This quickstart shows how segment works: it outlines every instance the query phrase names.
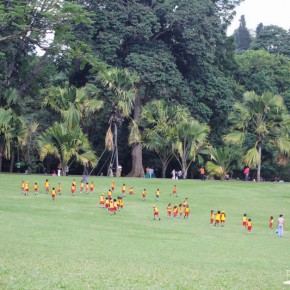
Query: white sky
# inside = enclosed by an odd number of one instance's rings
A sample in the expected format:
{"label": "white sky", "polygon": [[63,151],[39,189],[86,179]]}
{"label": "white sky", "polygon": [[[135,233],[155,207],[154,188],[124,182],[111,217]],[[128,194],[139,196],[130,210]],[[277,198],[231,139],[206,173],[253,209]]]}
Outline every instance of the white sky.
{"label": "white sky", "polygon": [[228,30],[228,35],[232,35],[233,31],[238,28],[241,15],[245,15],[246,24],[248,29],[254,31],[259,23],[263,23],[263,25],[276,25],[282,27],[288,31],[290,28],[290,0],[244,0],[236,9],[236,15],[231,25]]}

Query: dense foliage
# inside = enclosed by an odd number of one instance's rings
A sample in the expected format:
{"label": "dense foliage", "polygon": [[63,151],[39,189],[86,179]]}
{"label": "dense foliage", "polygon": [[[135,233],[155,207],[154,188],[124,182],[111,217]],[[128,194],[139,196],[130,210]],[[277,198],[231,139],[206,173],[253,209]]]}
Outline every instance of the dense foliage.
{"label": "dense foliage", "polygon": [[[279,27],[258,25],[255,36],[250,36],[244,15],[233,37],[227,36],[226,30],[232,19],[234,11],[240,0],[186,0],[178,2],[171,0],[135,0],[123,1],[101,0],[71,1],[53,0],[21,1],[12,0],[0,2],[0,73],[1,139],[0,165],[3,159],[3,170],[27,170],[31,172],[42,172],[44,167],[48,172],[60,162],[59,154],[47,151],[45,155],[38,146],[40,140],[58,124],[62,124],[67,134],[79,130],[79,137],[86,136],[86,148],[92,148],[98,157],[103,154],[96,171],[107,172],[110,163],[115,171],[122,165],[122,172],[131,176],[144,176],[144,166],[158,166],[163,177],[168,176],[172,169],[178,167],[184,171],[184,175],[192,176],[190,168],[201,166],[211,158],[211,169],[218,164],[226,164],[222,157],[227,155],[227,146],[223,142],[222,136],[230,134],[232,129],[228,117],[235,102],[242,102],[244,93],[252,90],[258,95],[270,93],[280,96],[285,104],[285,110],[290,108],[290,85],[289,32]],[[267,146],[263,155],[262,170],[263,164],[267,165],[267,172],[279,172],[282,177],[283,167],[288,165],[287,150],[273,155]],[[240,147],[235,161],[229,158],[231,165],[213,176],[224,178],[226,171],[237,172],[241,170],[241,162],[246,152],[246,147]],[[81,173],[83,169],[70,154],[64,165],[70,164],[72,173]],[[18,116],[21,126],[11,126],[7,120]],[[174,112],[186,112],[187,120],[181,119]],[[195,133],[197,128],[203,132],[202,139]],[[82,162],[92,167],[97,159],[93,155],[91,164]],[[82,149],[78,149],[73,156],[82,155]],[[250,146],[250,138],[245,146]],[[287,126],[283,123],[286,134]]]}

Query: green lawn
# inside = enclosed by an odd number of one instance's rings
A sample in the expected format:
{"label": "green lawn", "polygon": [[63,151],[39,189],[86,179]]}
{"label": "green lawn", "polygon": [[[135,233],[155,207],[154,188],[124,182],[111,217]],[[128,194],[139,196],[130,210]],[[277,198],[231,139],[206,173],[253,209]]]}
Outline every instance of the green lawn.
{"label": "green lawn", "polygon": [[[78,189],[76,197],[72,197],[69,190],[73,177],[56,177],[32,175],[13,175],[1,174],[0,182],[0,289],[242,289],[290,289],[282,285],[286,278],[286,270],[290,268],[290,236],[287,226],[290,221],[290,183],[276,183],[228,182],[189,180],[134,179],[122,178],[115,179],[117,193],[121,191],[121,184],[126,183],[128,192],[130,184],[134,186],[135,195],[125,197],[124,210],[113,217],[105,210],[98,207],[100,193],[107,191],[111,184],[111,178],[101,177],[91,177],[95,184],[95,192],[91,194],[80,194]],[[191,213],[188,220],[181,219],[171,220],[166,218],[166,207],[169,202],[179,204],[185,197],[189,198]],[[270,215],[275,217],[275,226],[279,213],[285,214],[286,230],[282,239],[278,238],[274,231],[267,228]],[[209,226],[210,209],[226,211],[227,219],[225,228]],[[57,182],[61,181],[64,193],[52,202],[51,196],[44,193],[44,178],[49,178],[52,186],[57,186]],[[20,185],[22,179],[30,181],[30,191],[34,182],[38,182],[40,186],[40,194],[36,196],[32,193],[27,197],[21,194]],[[245,212],[253,221],[253,230],[250,234],[241,227],[242,217]],[[157,205],[161,214],[161,221],[153,221],[152,204]],[[169,196],[175,183],[177,185],[178,197]],[[159,187],[161,191],[160,201],[154,201],[155,191]],[[148,194],[146,201],[141,200],[141,193],[145,186]],[[79,189],[80,177],[76,177]]]}

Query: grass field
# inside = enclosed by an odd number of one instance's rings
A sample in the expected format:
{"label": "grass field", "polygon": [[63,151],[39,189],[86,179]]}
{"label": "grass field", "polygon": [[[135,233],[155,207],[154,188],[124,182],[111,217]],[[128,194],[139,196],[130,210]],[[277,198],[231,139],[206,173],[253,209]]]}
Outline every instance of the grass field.
{"label": "grass field", "polygon": [[[290,183],[219,182],[191,180],[133,179],[121,178],[115,179],[117,193],[120,193],[122,183],[134,186],[135,195],[125,197],[124,210],[113,217],[105,210],[98,207],[100,193],[107,191],[111,184],[111,178],[101,177],[90,178],[95,184],[95,192],[88,194],[78,194],[73,198],[69,191],[73,177],[50,177],[34,175],[11,175],[1,174],[0,179],[0,289],[242,289],[290,289],[282,283],[286,280],[286,270],[290,268],[290,236],[287,225],[290,220]],[[182,219],[171,220],[166,218],[166,207],[168,203],[180,203],[185,197],[189,198],[191,213],[188,220]],[[274,216],[276,225],[277,218],[280,213],[284,214],[286,226],[283,239],[278,238],[274,231],[267,228],[270,215]],[[226,211],[227,219],[225,228],[209,226],[209,214],[211,209]],[[44,193],[44,179],[49,177],[51,186],[56,186],[58,181],[62,182],[63,194],[52,201],[51,196]],[[41,192],[36,196],[32,193],[27,197],[21,194],[20,185],[22,179],[30,181],[30,191],[34,182],[39,182]],[[253,219],[253,230],[250,234],[242,228],[241,223],[244,212]],[[157,203],[161,216],[161,221],[153,221],[152,205]],[[169,196],[175,183],[177,185],[178,197]],[[155,191],[159,187],[161,191],[160,201],[154,201]],[[146,201],[141,200],[141,193],[145,186],[148,193]],[[76,177],[79,189],[80,177]]]}

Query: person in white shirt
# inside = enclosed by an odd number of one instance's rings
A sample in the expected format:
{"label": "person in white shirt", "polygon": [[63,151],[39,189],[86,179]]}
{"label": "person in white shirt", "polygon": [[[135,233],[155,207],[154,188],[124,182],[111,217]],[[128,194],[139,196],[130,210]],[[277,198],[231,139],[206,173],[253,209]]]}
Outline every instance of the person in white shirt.
{"label": "person in white shirt", "polygon": [[278,219],[278,226],[277,224],[278,228],[278,236],[281,237],[283,236],[284,224],[284,218],[282,214],[281,213]]}
{"label": "person in white shirt", "polygon": [[171,173],[172,177],[172,179],[175,179],[176,177],[176,172],[174,168]]}

